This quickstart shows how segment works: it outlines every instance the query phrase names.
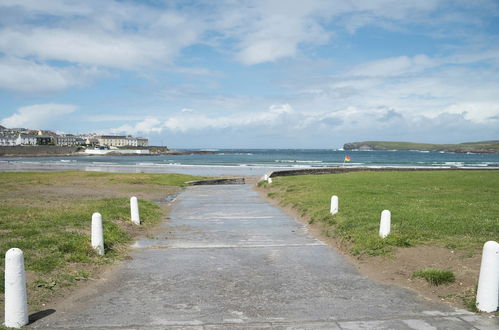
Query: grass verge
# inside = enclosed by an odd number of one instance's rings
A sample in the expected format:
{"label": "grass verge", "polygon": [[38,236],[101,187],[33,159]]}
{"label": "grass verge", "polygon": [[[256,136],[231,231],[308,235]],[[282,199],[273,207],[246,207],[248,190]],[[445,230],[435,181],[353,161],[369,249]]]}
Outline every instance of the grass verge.
{"label": "grass verge", "polygon": [[[475,299],[481,253],[484,242],[499,239],[499,171],[463,171],[356,172],[326,175],[311,175],[273,178],[273,183],[259,182],[259,186],[269,198],[273,198],[283,206],[290,207],[310,223],[316,223],[313,229],[333,238],[330,242],[342,251],[354,256],[353,260],[364,273],[383,282],[413,288],[429,298],[450,303],[460,308],[464,307],[476,312]],[[452,271],[456,279],[454,283],[440,286],[429,286],[421,281],[412,281],[411,277],[416,272],[427,268],[447,269]],[[378,237],[380,214],[384,208],[392,212],[392,226],[390,235],[384,239]],[[331,195],[339,195],[339,213],[333,216],[329,212]]]}
{"label": "grass verge", "polygon": [[[127,252],[127,247],[134,237],[142,234],[159,222],[165,211],[155,202],[173,193],[187,181],[199,178],[187,175],[167,174],[123,174],[92,172],[42,172],[4,173],[0,174],[0,262],[1,266],[0,279],[0,293],[4,292],[4,258],[7,250],[16,247],[23,250],[28,281],[28,292],[30,308],[35,311],[45,302],[59,295],[78,282],[91,278],[97,268],[124,257]],[[105,249],[106,255],[100,258],[90,246],[90,232],[91,216],[93,212],[100,212],[103,218]],[[133,194],[138,197],[142,225],[137,227],[130,222],[129,199]],[[0,300],[3,304],[3,293]],[[2,307],[0,317],[4,312]]]}
{"label": "grass verge", "polygon": [[[327,175],[310,175],[274,178],[272,185],[264,183],[260,185],[271,189],[268,197],[277,198],[284,205],[290,205],[304,215],[309,216],[310,222],[321,221],[327,226],[327,231],[339,239],[350,243],[350,252],[354,255],[377,255],[389,253],[395,247],[404,247],[422,244],[434,245],[480,253],[481,248],[487,240],[499,240],[499,171],[462,171],[369,172],[357,172]],[[380,214],[383,209],[391,210],[392,224],[391,234],[385,239],[380,239],[378,235]],[[329,213],[331,195],[338,195],[340,212],[334,216]]]}

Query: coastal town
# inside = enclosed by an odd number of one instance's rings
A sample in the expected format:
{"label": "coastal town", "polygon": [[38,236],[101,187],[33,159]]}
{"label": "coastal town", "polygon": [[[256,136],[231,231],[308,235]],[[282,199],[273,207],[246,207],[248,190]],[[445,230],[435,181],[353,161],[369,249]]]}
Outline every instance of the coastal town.
{"label": "coastal town", "polygon": [[167,146],[149,146],[149,139],[142,137],[135,137],[131,135],[108,135],[92,133],[86,134],[69,134],[57,133],[49,130],[37,129],[15,128],[7,128],[0,125],[0,157],[37,156],[74,156],[97,155],[177,155],[204,154],[211,154],[211,151],[182,151],[169,149]]}
{"label": "coastal town", "polygon": [[7,128],[0,125],[0,146],[52,146],[101,148],[104,149],[112,147],[147,147],[149,143],[148,138],[134,137],[130,135],[115,135],[83,134],[79,135],[67,134],[60,134],[51,131],[38,129],[14,128]]}

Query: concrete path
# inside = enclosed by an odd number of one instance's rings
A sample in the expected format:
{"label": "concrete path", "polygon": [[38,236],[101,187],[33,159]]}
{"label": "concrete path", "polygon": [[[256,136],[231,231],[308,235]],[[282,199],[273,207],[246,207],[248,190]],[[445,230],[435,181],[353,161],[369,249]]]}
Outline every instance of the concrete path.
{"label": "concrete path", "polygon": [[499,329],[497,318],[484,317],[436,303],[423,300],[411,291],[376,283],[362,276],[334,250],[307,234],[305,227],[263,200],[247,185],[192,187],[180,195],[172,213],[171,220],[155,238],[137,241],[131,260],[125,262],[107,278],[94,285],[85,294],[70,298],[66,307],[59,309],[53,314],[32,324],[34,328],[95,329]]}

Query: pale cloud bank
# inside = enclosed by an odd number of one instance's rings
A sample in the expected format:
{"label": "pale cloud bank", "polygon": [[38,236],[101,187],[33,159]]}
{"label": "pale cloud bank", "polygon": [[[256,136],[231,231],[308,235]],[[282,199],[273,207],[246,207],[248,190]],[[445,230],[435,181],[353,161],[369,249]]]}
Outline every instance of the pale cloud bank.
{"label": "pale cloud bank", "polygon": [[[366,25],[380,26],[386,29],[409,23],[436,24],[428,15],[448,2],[444,0],[431,0],[412,2],[404,2],[388,0],[366,1],[330,1],[326,0],[294,1],[283,0],[263,1],[217,1],[205,6],[150,6],[137,2],[107,1],[105,6],[98,0],[71,2],[60,0],[43,1],[43,5],[36,1],[8,1],[0,3],[0,14],[6,18],[4,25],[0,25],[0,52],[6,57],[28,62],[26,66],[36,68],[29,77],[22,65],[14,65],[8,70],[0,71],[0,76],[17,76],[16,80],[3,79],[0,88],[27,92],[44,90],[41,81],[48,77],[51,86],[45,91],[60,90],[78,85],[76,81],[91,68],[97,67],[104,71],[113,69],[131,71],[162,69],[180,70],[175,63],[180,57],[183,50],[193,45],[207,45],[223,53],[229,53],[238,61],[249,66],[299,56],[308,47],[334,43],[335,30],[330,28],[332,24],[338,29],[346,29],[353,33]],[[383,67],[392,70],[411,70],[412,65],[427,65],[423,55],[415,58],[403,57],[392,59],[388,62],[373,63],[365,69],[373,74],[380,73]],[[482,1],[479,6],[497,12],[497,7],[491,1]],[[456,22],[464,18],[460,16],[455,18]],[[448,15],[447,20],[452,20],[453,15]]]}
{"label": "pale cloud bank", "polygon": [[6,90],[30,93],[49,92],[53,92],[73,87],[83,86],[95,78],[105,76],[108,74],[97,68],[93,67],[78,68],[74,67],[57,67],[33,61],[16,58],[4,58],[0,57],[0,88]]}
{"label": "pale cloud bank", "polygon": [[74,105],[62,104],[38,104],[20,108],[11,116],[1,119],[0,124],[6,127],[13,128],[26,128],[37,129],[47,127],[52,121],[60,119],[66,115],[73,113],[78,108]]}
{"label": "pale cloud bank", "polygon": [[[293,142],[294,147],[340,147],[343,143],[359,139],[385,139],[389,138],[409,141],[446,142],[465,142],[473,136],[481,135],[485,139],[499,135],[499,119],[490,119],[486,122],[475,122],[466,118],[466,113],[442,112],[436,116],[430,117],[414,113],[403,113],[387,108],[358,108],[352,106],[337,110],[311,113],[297,111],[287,104],[273,106],[264,111],[247,114],[219,116],[203,114],[196,111],[184,112],[180,111],[175,115],[165,119],[149,117],[132,125],[126,125],[109,130],[113,133],[152,136],[152,141],[163,140],[169,144],[191,147],[209,146],[224,147],[276,147],[287,140]],[[202,136],[203,138],[195,143],[185,140],[185,136]],[[426,137],[416,138],[422,134]]]}
{"label": "pale cloud bank", "polygon": [[[256,135],[269,129],[275,130],[275,134],[296,134],[308,132],[323,132],[328,130],[341,132],[365,130],[371,132],[378,130],[382,131],[388,128],[399,126],[397,130],[421,127],[425,125],[433,126],[453,124],[445,122],[445,118],[458,118],[462,122],[467,122],[470,127],[484,124],[483,121],[474,122],[471,118],[466,119],[467,111],[458,112],[451,107],[434,116],[426,116],[416,113],[403,113],[386,107],[362,108],[351,106],[333,111],[315,112],[302,112],[295,110],[290,104],[272,105],[268,110],[249,114],[244,113],[237,115],[232,114],[219,116],[209,115],[192,110],[188,112],[182,111],[166,119],[148,117],[134,125],[125,125],[109,130],[114,133],[141,134],[147,134],[167,132],[183,134],[184,133],[226,131],[237,130],[252,131]],[[488,124],[495,125],[492,121],[489,116]],[[498,127],[495,132],[499,131]]]}
{"label": "pale cloud bank", "polygon": [[192,109],[182,109],[179,113],[164,120],[152,117],[148,117],[134,125],[123,125],[119,127],[111,129],[111,133],[144,134],[159,133],[165,130],[184,133],[191,131],[200,131],[210,129],[214,130],[239,128],[243,127],[272,126],[280,124],[285,117],[297,114],[288,103],[282,105],[274,105],[270,107],[268,111],[235,115],[219,116],[212,116],[204,114]]}

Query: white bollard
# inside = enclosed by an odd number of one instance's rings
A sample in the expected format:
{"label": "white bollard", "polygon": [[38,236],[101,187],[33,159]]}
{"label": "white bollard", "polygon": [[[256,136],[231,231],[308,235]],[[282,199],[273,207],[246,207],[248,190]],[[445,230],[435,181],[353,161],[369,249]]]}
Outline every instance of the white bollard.
{"label": "white bollard", "polygon": [[267,181],[270,185],[272,182],[272,178],[269,177]]}
{"label": "white bollard", "polygon": [[131,215],[131,221],[136,224],[139,225],[140,225],[140,221],[138,203],[137,198],[134,196],[133,195],[130,199]]}
{"label": "white bollard", "polygon": [[334,215],[334,214],[338,213],[339,209],[338,202],[338,196],[334,195],[331,198],[331,200],[330,213]]}
{"label": "white bollard", "polygon": [[268,181],[268,177],[269,178],[267,173],[266,175],[265,173],[264,177],[264,181]]}
{"label": "white bollard", "polygon": [[5,259],[5,327],[20,328],[29,323],[26,285],[24,263],[24,258],[22,250],[15,248],[11,248],[6,252]]}
{"label": "white bollard", "polygon": [[483,248],[477,292],[476,301],[476,307],[483,312],[495,312],[498,308],[499,286],[499,243],[493,241],[489,241],[484,244]]}
{"label": "white bollard", "polygon": [[104,242],[103,233],[102,218],[101,214],[96,212],[97,213],[93,213],[92,217],[91,234],[91,244],[92,248],[96,250],[96,252],[101,256],[105,255],[104,254]]}
{"label": "white bollard", "polygon": [[380,226],[379,233],[380,238],[384,238],[388,236],[390,232],[391,228],[391,212],[388,210],[383,210],[381,214]]}

